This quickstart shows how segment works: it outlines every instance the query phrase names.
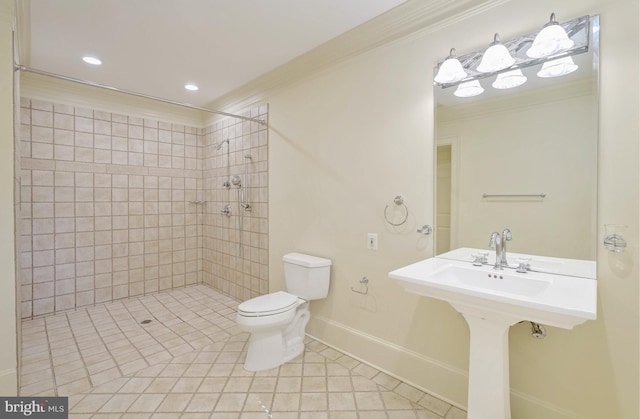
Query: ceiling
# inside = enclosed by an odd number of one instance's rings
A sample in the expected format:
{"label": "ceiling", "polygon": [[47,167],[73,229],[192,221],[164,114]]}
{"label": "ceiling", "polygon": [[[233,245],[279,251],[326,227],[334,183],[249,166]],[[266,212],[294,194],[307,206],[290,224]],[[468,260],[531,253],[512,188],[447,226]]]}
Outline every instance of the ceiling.
{"label": "ceiling", "polygon": [[[401,4],[404,0],[67,0],[19,0],[23,27],[21,34],[22,64],[32,68],[174,101],[203,106],[303,54]],[[102,66],[92,66],[81,61],[84,55],[96,56],[103,61]],[[189,82],[200,86],[198,91],[187,91],[183,86]]]}

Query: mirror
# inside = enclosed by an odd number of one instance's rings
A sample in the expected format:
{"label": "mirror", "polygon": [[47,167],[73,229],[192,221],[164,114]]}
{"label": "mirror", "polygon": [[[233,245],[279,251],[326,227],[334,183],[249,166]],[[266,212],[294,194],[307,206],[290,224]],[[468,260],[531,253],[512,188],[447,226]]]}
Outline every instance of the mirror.
{"label": "mirror", "polygon": [[528,81],[519,87],[505,90],[492,89],[491,85],[496,76],[480,79],[485,92],[477,97],[460,98],[453,95],[455,88],[435,86],[436,190],[435,255],[462,247],[487,249],[491,232],[510,228],[513,238],[508,244],[508,251],[526,254],[595,261],[597,240],[596,208],[598,117],[598,16],[590,18],[589,51],[572,56],[579,70],[561,77],[541,78],[536,75],[542,65],[537,65],[522,69]]}

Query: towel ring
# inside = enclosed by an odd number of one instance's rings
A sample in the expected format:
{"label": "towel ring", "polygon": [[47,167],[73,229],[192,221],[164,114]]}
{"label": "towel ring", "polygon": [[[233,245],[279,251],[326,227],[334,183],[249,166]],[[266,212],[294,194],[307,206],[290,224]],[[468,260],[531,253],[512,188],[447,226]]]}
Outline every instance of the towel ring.
{"label": "towel ring", "polygon": [[404,210],[405,214],[403,219],[399,223],[395,223],[390,220],[387,214],[387,212],[389,205],[386,205],[384,211],[384,217],[387,223],[388,223],[393,226],[401,226],[407,221],[409,213],[408,209],[405,203],[404,204],[404,199],[403,197],[398,195],[394,199],[394,203],[396,206],[400,206],[404,207]]}

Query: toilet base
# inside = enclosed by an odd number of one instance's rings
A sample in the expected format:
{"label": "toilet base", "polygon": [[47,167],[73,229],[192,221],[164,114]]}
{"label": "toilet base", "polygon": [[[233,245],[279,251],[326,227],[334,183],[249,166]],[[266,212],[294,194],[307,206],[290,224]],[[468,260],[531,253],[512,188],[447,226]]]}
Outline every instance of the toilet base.
{"label": "toilet base", "polygon": [[249,340],[247,354],[244,365],[244,369],[248,371],[261,371],[277,367],[283,363],[282,358],[283,358],[282,337],[281,333],[275,333],[252,333]]}
{"label": "toilet base", "polygon": [[305,329],[309,319],[308,303],[305,303],[298,308],[294,319],[290,325],[283,329],[270,330],[263,332],[252,330],[249,339],[247,353],[244,365],[245,370],[254,372],[275,368],[299,356],[304,350],[304,345]]}

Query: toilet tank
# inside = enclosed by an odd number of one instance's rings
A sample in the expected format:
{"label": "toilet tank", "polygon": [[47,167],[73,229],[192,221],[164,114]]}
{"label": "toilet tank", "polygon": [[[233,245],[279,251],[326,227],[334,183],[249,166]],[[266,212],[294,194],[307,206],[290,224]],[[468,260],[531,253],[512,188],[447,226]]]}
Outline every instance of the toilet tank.
{"label": "toilet tank", "polygon": [[297,253],[290,253],[283,256],[285,279],[288,293],[295,295],[306,300],[310,300],[326,298],[329,288],[331,260],[309,255]]}

